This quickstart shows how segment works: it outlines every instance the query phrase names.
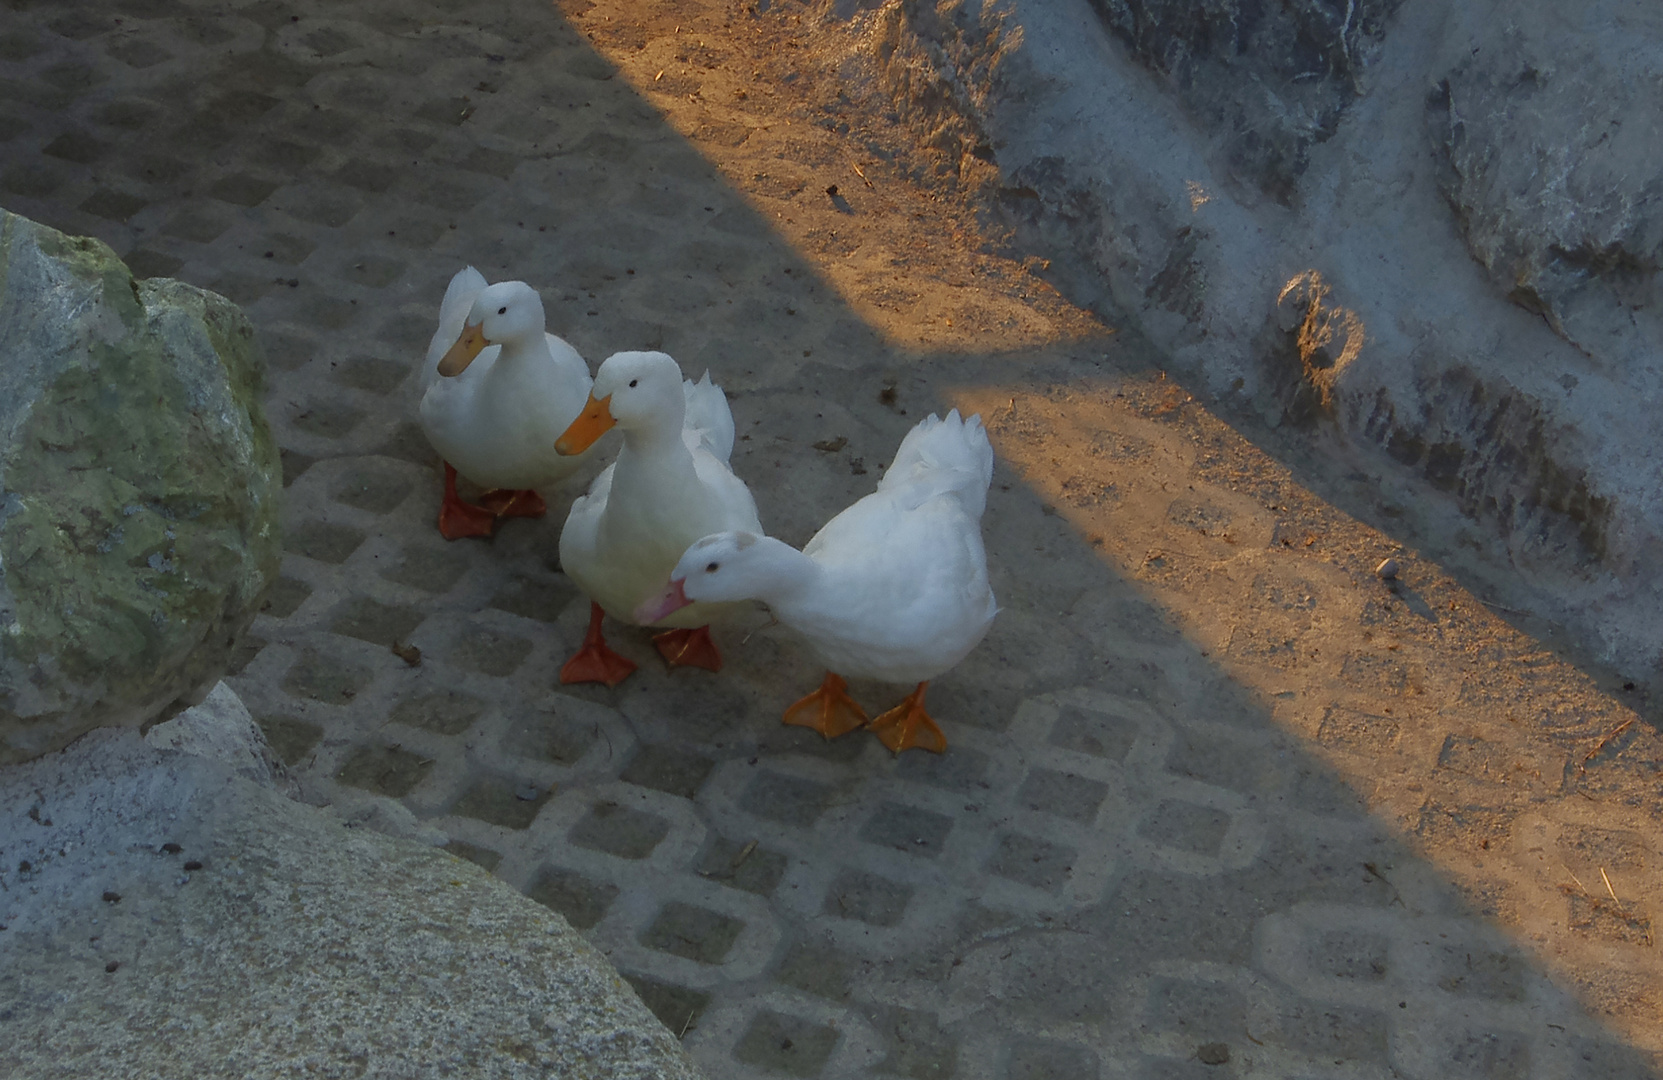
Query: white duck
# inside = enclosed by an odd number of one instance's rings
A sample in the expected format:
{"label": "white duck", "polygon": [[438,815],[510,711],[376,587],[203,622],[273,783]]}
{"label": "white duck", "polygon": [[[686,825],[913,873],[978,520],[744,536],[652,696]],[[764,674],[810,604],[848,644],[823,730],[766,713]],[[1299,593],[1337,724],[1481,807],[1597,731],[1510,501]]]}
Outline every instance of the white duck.
{"label": "white duck", "polygon": [[[445,462],[445,488],[438,528],[447,539],[491,535],[500,517],[540,517],[547,509],[536,488],[551,486],[571,475],[582,459],[556,453],[552,443],[581,411],[592,384],[586,362],[567,342],[545,331],[544,307],[536,291],[521,281],[490,284],[471,265],[454,275],[442,302],[439,327],[430,343],[423,371],[424,392],[419,409],[424,433]],[[487,489],[478,506],[463,502],[456,493],[457,473]]]}
{"label": "white duck", "polygon": [[555,444],[562,453],[582,453],[615,424],[623,432],[623,445],[615,462],[597,477],[587,494],[574,502],[561,535],[559,550],[563,570],[591,599],[591,622],[583,647],[561,670],[562,683],[596,681],[616,686],[636,665],[607,647],[600,628],[605,613],[643,625],[660,623],[677,628],[655,636],[654,643],[670,663],[720,669],[721,657],[707,630],[712,611],[704,604],[666,620],[633,618],[637,606],[657,593],[689,543],[708,533],[734,529],[761,531],[753,496],[728,465],[735,438],[732,416],[723,391],[706,376],[698,383],[684,382],[677,362],[662,352],[620,352],[599,366],[588,403]]}
{"label": "white duck", "polygon": [[[787,708],[783,722],[812,728],[830,738],[867,725],[894,753],[916,745],[941,753],[947,742],[922,703],[929,680],[958,664],[986,635],[998,608],[988,580],[980,523],[991,477],[993,453],[978,415],[963,421],[955,409],[943,420],[932,414],[908,433],[877,489],[829,521],[800,552],[780,540],[743,531],[728,531],[696,541],[677,562],[668,588],[636,610],[637,621],[654,621],[692,602],[759,600],[804,638],[828,671],[821,688]],[[871,720],[847,692],[844,675],[918,685],[901,704]]]}

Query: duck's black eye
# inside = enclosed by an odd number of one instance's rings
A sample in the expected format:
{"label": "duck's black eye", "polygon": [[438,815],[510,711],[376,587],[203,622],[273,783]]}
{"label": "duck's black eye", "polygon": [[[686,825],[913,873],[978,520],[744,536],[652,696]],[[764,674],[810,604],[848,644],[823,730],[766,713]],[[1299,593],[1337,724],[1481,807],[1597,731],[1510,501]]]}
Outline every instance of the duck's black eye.
{"label": "duck's black eye", "polygon": [[499,308],[498,314],[502,315],[506,314],[506,306]]}
{"label": "duck's black eye", "polygon": [[633,388],[638,385],[638,380],[631,380],[628,385],[629,387]]}
{"label": "duck's black eye", "polygon": [[719,569],[719,562],[710,562],[705,569],[707,573],[716,573]]}

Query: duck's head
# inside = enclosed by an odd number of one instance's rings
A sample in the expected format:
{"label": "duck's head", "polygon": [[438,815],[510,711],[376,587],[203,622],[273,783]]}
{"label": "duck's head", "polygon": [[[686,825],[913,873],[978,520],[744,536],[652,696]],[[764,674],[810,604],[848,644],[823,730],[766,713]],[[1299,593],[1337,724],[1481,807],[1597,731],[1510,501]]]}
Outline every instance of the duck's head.
{"label": "duck's head", "polygon": [[662,592],[638,606],[634,613],[637,623],[649,625],[686,606],[699,601],[728,602],[756,599],[766,601],[788,589],[800,577],[802,556],[783,542],[746,531],[730,531],[707,536],[690,545],[672,572],[669,584]]}
{"label": "duck's head", "polygon": [[461,374],[488,345],[540,340],[545,328],[544,310],[538,293],[524,282],[510,281],[489,285],[479,293],[469,314],[462,335],[440,360],[437,368],[439,375],[451,377]]}
{"label": "duck's head", "polygon": [[619,352],[606,359],[596,372],[590,397],[583,410],[556,442],[556,450],[562,455],[575,455],[584,451],[615,425],[627,431],[659,430],[679,440],[685,412],[685,401],[680,368],[671,357],[661,352]]}

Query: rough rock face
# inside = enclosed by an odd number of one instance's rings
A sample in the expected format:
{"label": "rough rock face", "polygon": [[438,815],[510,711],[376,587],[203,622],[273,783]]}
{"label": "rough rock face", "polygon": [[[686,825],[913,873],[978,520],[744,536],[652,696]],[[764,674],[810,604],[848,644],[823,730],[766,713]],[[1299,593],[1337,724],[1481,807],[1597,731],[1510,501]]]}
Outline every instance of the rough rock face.
{"label": "rough rock face", "polygon": [[113,252],[95,240],[72,238],[0,209],[0,765],[56,750],[94,726],[143,724],[180,696],[193,696],[214,682],[278,568],[278,456],[260,405],[263,370],[246,317],[222,297],[167,279],[135,280]]}
{"label": "rough rock face", "polygon": [[1359,91],[1362,70],[1400,0],[1281,0],[1090,0],[1104,22],[1148,68],[1166,77],[1191,114],[1208,129],[1225,133],[1224,156],[1231,177],[1287,204],[1295,195],[1299,176],[1306,170],[1310,146],[1332,137],[1342,112]]}
{"label": "rough rock face", "polygon": [[1489,270],[1497,288],[1521,305],[1546,317],[1554,328],[1590,354],[1620,366],[1632,366],[1635,351],[1656,351],[1661,294],[1656,277],[1663,262],[1663,60],[1657,55],[1657,39],[1620,22],[1584,19],[1589,10],[1573,4],[1550,20],[1514,23],[1496,48],[1476,50],[1447,73],[1429,102],[1428,115],[1433,142],[1447,166],[1439,178],[1474,258]]}
{"label": "rough rock face", "polygon": [[699,1080],[681,1048],[606,961],[559,917],[472,864],[430,846],[344,826],[327,812],[287,799],[268,782],[253,781],[246,721],[233,694],[216,690],[215,706],[191,717],[187,752],[153,749],[134,731],[99,731],[61,753],[0,771],[0,973],[0,1044],[7,1048],[5,1076],[22,1080],[68,1077],[560,1077],[575,1080]]}
{"label": "rough rock face", "polygon": [[1284,430],[1266,443],[1294,456],[1331,444],[1347,453],[1344,473],[1369,479],[1347,510],[1396,520],[1409,512],[1429,533],[1465,535],[1440,553],[1575,633],[1581,646],[1633,677],[1663,684],[1663,456],[1658,453],[1656,401],[1663,392],[1663,328],[1656,279],[1663,241],[1663,8],[1651,0],[1529,0],[1162,3],[1146,0],[901,0],[847,21],[847,92],[887,95],[932,155],[951,156],[935,133],[959,131],[960,174],[982,169],[972,189],[1025,252],[1051,259],[1051,279],[1068,295],[1138,329],[1168,355],[1173,373],[1254,424]]}

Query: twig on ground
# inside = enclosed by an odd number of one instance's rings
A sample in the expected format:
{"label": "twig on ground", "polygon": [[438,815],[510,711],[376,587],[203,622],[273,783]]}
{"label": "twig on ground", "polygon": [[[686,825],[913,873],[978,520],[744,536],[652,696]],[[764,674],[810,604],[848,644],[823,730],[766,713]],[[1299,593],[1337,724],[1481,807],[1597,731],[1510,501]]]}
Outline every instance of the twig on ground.
{"label": "twig on ground", "polygon": [[1586,764],[1596,756],[1612,741],[1633,725],[1638,716],[1632,716],[1605,735],[1585,756],[1579,766],[1579,771],[1585,771]]}

